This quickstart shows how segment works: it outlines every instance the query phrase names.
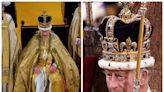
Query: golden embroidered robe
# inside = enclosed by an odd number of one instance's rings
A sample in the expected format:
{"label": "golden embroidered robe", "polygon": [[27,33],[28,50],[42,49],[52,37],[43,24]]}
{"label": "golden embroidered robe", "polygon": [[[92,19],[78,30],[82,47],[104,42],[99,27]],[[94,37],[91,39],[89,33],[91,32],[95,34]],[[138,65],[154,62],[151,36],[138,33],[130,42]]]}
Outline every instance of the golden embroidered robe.
{"label": "golden embroidered robe", "polygon": [[13,90],[14,82],[16,77],[16,73],[19,62],[19,55],[21,50],[19,41],[18,40],[17,33],[16,35],[15,25],[13,20],[11,16],[12,15],[10,15],[6,13],[5,13],[1,16],[3,16],[2,25],[2,91],[5,92],[12,92]]}
{"label": "golden embroidered robe", "polygon": [[[48,54],[50,54],[50,55],[56,64],[57,66],[56,70],[53,75],[52,73],[49,77],[53,77],[53,81],[58,81],[57,83],[58,84],[53,83],[55,84],[52,83],[52,88],[55,88],[56,92],[63,92],[63,85],[65,85],[65,87],[67,90],[67,92],[78,92],[79,88],[79,74],[78,69],[75,64],[75,63],[71,57],[67,50],[62,43],[57,35],[51,32],[50,35],[51,33],[50,39],[51,37],[50,44],[50,48]],[[34,67],[36,66],[40,66],[42,65],[42,61],[39,60],[41,52],[39,43],[40,39],[40,32],[38,32],[38,33],[34,35],[28,44],[23,51],[21,55],[21,62],[22,62],[19,67],[16,81],[14,89],[14,92],[35,92],[35,87],[34,83],[33,83],[37,75],[34,72]],[[63,81],[61,81],[61,84],[59,81],[62,80],[61,77],[62,79],[63,77]],[[42,48],[42,45],[41,46]]]}
{"label": "golden embroidered robe", "polygon": [[81,28],[81,10],[80,6],[78,7],[77,7],[74,13],[74,14],[71,24],[69,31],[68,46],[69,51],[71,55],[72,55],[74,60],[76,61],[77,56],[80,57],[81,57],[81,50],[80,46],[77,46],[76,43],[76,38],[80,38],[81,30],[80,32]]}

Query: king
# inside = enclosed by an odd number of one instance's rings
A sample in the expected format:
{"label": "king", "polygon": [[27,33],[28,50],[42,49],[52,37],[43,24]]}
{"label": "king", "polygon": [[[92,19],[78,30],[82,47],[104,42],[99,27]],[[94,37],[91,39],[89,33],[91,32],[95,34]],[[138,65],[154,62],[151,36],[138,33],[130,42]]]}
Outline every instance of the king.
{"label": "king", "polygon": [[155,60],[153,56],[151,56],[150,51],[150,38],[152,30],[151,24],[148,19],[144,17],[147,8],[145,3],[142,3],[140,8],[137,14],[133,14],[129,9],[129,3],[125,2],[127,3],[123,3],[123,8],[119,14],[119,17],[113,15],[105,17],[103,21],[102,22],[100,32],[102,33],[103,37],[100,39],[102,44],[103,52],[102,50],[103,56],[102,54],[103,58],[102,59],[98,61],[99,67],[103,69],[106,76],[106,81],[109,92],[151,92],[150,87],[148,84],[149,78],[149,68],[153,67],[155,62]]}
{"label": "king", "polygon": [[51,23],[51,16],[47,15],[44,11],[44,13],[38,17],[39,24],[38,28],[39,30],[32,38],[28,44],[25,48],[22,53],[21,59],[21,63],[19,68],[14,90],[14,92],[78,92],[79,86],[79,73],[75,63],[62,43],[57,35],[51,31],[52,26]]}

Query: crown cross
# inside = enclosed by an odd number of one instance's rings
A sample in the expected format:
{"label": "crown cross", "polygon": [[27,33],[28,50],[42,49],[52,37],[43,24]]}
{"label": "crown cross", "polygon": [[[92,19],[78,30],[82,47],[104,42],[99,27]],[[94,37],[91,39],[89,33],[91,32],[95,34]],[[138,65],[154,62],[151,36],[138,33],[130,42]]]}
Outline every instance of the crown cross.
{"label": "crown cross", "polygon": [[43,19],[44,23],[46,23],[47,19],[46,18],[46,10],[43,10],[43,17],[44,21]]}

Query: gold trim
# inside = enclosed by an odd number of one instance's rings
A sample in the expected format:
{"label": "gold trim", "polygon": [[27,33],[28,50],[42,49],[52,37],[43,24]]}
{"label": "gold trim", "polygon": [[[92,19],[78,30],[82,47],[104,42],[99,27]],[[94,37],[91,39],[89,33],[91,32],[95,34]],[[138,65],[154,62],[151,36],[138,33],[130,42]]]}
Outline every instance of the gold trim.
{"label": "gold trim", "polygon": [[[125,42],[121,42],[119,45],[118,40],[118,39],[114,37],[114,29],[115,23],[119,20],[120,20],[127,24],[130,23],[131,23],[135,21],[139,21],[141,20],[141,16],[139,14],[135,14],[131,13],[131,11],[127,8],[129,7],[124,7],[120,13],[119,17],[111,15],[112,16],[106,16],[103,20],[107,18],[108,18],[108,20],[106,24],[106,28],[105,29],[106,35],[105,37],[101,37],[100,40],[102,45],[103,51],[103,58],[107,60],[112,60],[108,58],[110,54],[111,56],[116,57],[113,55],[125,55],[129,58],[130,56],[130,59],[128,61],[132,61],[136,60],[137,54],[135,54],[133,55],[131,51],[137,51],[137,43],[135,42],[131,42],[133,41],[128,40]],[[151,24],[148,19],[145,18],[143,22],[144,22],[145,30],[144,30],[145,32],[144,37],[142,48],[143,49],[143,53],[141,53],[145,56],[141,56],[146,58],[150,56],[150,37],[152,30]],[[113,59],[113,61],[117,61],[121,59],[114,58],[116,59]],[[127,17],[126,20],[123,20],[124,17]],[[125,60],[122,61],[127,61],[127,58],[126,57]],[[125,50],[123,49],[124,47],[126,48]],[[110,53],[105,53],[105,52],[109,52]],[[124,54],[121,53],[124,52]],[[129,37],[128,39],[130,39]],[[122,51],[121,49],[122,47]],[[119,54],[120,53],[122,54]]]}

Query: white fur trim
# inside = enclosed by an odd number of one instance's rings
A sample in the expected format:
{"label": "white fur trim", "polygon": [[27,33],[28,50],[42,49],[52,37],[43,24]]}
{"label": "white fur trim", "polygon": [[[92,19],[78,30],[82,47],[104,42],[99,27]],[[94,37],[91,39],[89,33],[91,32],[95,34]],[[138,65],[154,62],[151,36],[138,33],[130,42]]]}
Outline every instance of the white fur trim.
{"label": "white fur trim", "polygon": [[[115,70],[135,70],[136,68],[136,64],[137,62],[136,61],[126,62],[119,62],[109,61],[102,59],[98,61],[99,68],[100,67],[104,69]],[[140,68],[143,68],[150,67],[154,66],[155,61],[154,57],[151,57],[143,60],[141,60],[141,63],[140,66],[141,64]]]}
{"label": "white fur trim", "polygon": [[48,31],[51,30],[52,26],[51,24],[50,26],[51,27],[43,28],[39,26],[38,27],[39,31],[40,30]]}

